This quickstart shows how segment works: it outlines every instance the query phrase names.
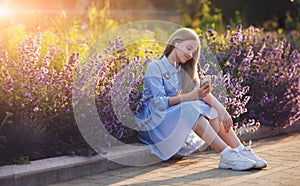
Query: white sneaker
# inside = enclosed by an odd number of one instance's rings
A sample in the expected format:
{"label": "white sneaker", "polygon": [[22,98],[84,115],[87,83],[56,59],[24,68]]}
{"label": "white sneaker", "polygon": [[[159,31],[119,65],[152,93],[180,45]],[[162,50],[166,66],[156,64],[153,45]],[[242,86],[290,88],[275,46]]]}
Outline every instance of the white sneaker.
{"label": "white sneaker", "polygon": [[256,166],[255,161],[252,160],[243,155],[236,151],[232,149],[227,152],[227,153],[220,157],[219,168],[237,170],[247,170],[252,168]]}
{"label": "white sneaker", "polygon": [[256,155],[254,153],[252,149],[248,147],[246,147],[241,151],[240,152],[241,154],[256,162],[256,166],[253,168],[263,168],[267,167],[267,162]]}

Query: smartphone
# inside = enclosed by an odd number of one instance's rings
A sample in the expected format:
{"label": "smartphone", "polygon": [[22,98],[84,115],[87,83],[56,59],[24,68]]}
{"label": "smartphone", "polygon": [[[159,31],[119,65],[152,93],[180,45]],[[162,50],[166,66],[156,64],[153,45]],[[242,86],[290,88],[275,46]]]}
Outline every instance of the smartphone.
{"label": "smartphone", "polygon": [[209,75],[207,75],[200,78],[200,87],[201,87],[206,83],[212,84],[211,83],[211,76]]}

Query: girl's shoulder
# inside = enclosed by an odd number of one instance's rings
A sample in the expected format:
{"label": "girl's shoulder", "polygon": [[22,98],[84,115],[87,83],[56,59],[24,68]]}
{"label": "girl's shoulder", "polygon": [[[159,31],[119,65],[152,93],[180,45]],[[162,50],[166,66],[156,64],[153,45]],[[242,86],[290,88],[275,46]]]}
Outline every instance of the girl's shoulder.
{"label": "girl's shoulder", "polygon": [[155,60],[149,63],[148,64],[147,69],[150,69],[148,68],[153,69],[159,69],[161,64],[161,60],[159,59],[157,60]]}
{"label": "girl's shoulder", "polygon": [[159,75],[161,70],[160,64],[161,66],[161,60],[156,60],[154,61],[153,61],[149,63],[148,64],[146,71],[146,74],[144,75],[152,75],[156,74],[154,75]]}
{"label": "girl's shoulder", "polygon": [[154,60],[147,64],[150,65],[150,64],[153,65],[160,64],[162,60],[160,59],[156,59],[158,60]]}

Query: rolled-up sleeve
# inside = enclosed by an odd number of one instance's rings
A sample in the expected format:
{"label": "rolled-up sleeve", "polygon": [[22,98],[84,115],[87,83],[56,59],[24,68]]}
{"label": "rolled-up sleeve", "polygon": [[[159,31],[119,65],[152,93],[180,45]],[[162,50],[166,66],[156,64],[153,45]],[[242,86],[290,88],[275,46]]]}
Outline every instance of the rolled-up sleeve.
{"label": "rolled-up sleeve", "polygon": [[149,63],[147,69],[145,73],[144,79],[145,87],[146,87],[150,90],[152,95],[153,95],[152,103],[156,104],[160,110],[164,110],[168,108],[169,107],[168,102],[169,96],[166,95],[165,89],[162,77],[160,70],[158,66],[152,62],[153,63]]}

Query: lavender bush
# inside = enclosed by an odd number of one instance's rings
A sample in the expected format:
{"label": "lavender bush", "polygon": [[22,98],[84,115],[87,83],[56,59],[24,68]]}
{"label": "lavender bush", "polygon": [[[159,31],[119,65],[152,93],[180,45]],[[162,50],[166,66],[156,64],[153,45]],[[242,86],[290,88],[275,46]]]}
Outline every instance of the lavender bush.
{"label": "lavender bush", "polygon": [[[128,140],[125,138],[133,137],[135,134],[134,118],[135,110],[141,99],[143,82],[143,72],[145,69],[147,63],[150,62],[155,53],[152,49],[157,47],[154,45],[148,47],[145,43],[144,46],[136,47],[134,45],[125,46],[124,42],[120,36],[114,41],[110,41],[107,48],[105,49],[105,53],[102,60],[105,64],[103,70],[100,72],[96,87],[96,102],[99,115],[103,124],[108,132],[118,139],[123,139]],[[130,49],[130,53],[140,53],[139,48],[144,48],[149,47],[145,50],[144,55],[140,56],[131,57],[127,55],[126,51]]]}
{"label": "lavender bush", "polygon": [[[42,25],[42,32],[38,27],[39,32],[36,35],[29,33],[30,28],[23,26],[10,26],[1,30],[0,41],[0,134],[0,164],[8,162],[26,162],[31,159],[68,154],[75,154],[86,155],[94,152],[88,146],[82,138],[74,119],[71,101],[72,95],[72,85],[75,69],[81,56],[88,48],[88,44],[93,42],[109,29],[118,25],[120,23],[108,17],[107,14],[108,6],[100,10],[94,3],[88,9],[88,17],[83,19],[83,16],[76,15],[72,16],[68,15],[64,12],[55,19],[46,21],[52,22],[50,30]],[[37,31],[33,29],[33,33]]]}
{"label": "lavender bush", "polygon": [[246,95],[249,91],[249,86],[242,86],[243,80],[240,76],[240,78],[231,77],[230,73],[223,74],[223,71],[216,71],[216,68],[209,67],[212,65],[216,65],[216,62],[211,61],[207,55],[203,61],[204,56],[201,56],[202,60],[200,64],[205,64],[203,68],[199,68],[199,77],[204,74],[212,76],[212,82],[213,88],[212,93],[226,108],[229,113],[232,117],[234,122],[234,126],[233,127],[237,134],[241,134],[243,132],[255,132],[260,126],[260,122],[252,118],[245,117],[241,119],[240,117],[247,112],[247,104],[249,101],[250,97]]}
{"label": "lavender bush", "polygon": [[4,157],[16,157],[29,156],[34,159],[49,153],[49,151],[45,151],[49,145],[50,139],[53,138],[51,131],[54,127],[49,124],[59,121],[63,117],[65,123],[59,126],[62,127],[70,124],[68,118],[73,118],[70,116],[71,106],[71,84],[75,66],[79,58],[79,53],[72,54],[67,62],[59,72],[50,66],[56,54],[56,47],[50,47],[47,53],[43,55],[40,53],[42,40],[42,36],[40,32],[37,35],[28,37],[24,40],[22,40],[18,48],[19,59],[15,60],[8,57],[8,53],[0,42],[0,65],[1,69],[0,84],[0,91],[1,97],[0,104],[1,106],[0,111],[1,127],[0,135],[4,136],[5,140],[1,145],[5,147],[1,153]]}
{"label": "lavender bush", "polygon": [[231,77],[242,78],[242,86],[249,86],[249,90],[246,95],[250,98],[249,104],[247,106],[248,112],[242,115],[240,119],[247,118],[252,118],[258,120],[262,125],[281,126],[285,127],[300,119],[300,87],[299,83],[300,65],[300,56],[299,49],[291,49],[290,44],[286,42],[285,38],[276,37],[261,30],[250,27],[243,32],[240,24],[234,32],[228,25],[227,32],[221,37],[224,39],[218,39],[218,34],[211,31],[206,34],[206,39],[210,47],[215,53],[223,69],[224,73],[229,73]]}
{"label": "lavender bush", "polygon": [[2,55],[0,59],[1,69],[3,75],[0,80],[4,86],[1,86],[1,100],[5,106],[0,108],[2,112],[21,113],[21,112],[40,117],[48,117],[42,115],[46,113],[50,115],[61,112],[68,113],[70,110],[70,99],[72,76],[74,70],[74,66],[77,62],[79,58],[79,53],[72,54],[67,62],[59,72],[50,66],[56,54],[56,47],[50,47],[47,54],[42,56],[40,53],[42,38],[41,33],[39,33],[34,37],[29,37],[21,42],[19,46],[19,59],[16,61],[11,61],[7,56],[7,51],[3,50],[3,47],[0,45]]}

